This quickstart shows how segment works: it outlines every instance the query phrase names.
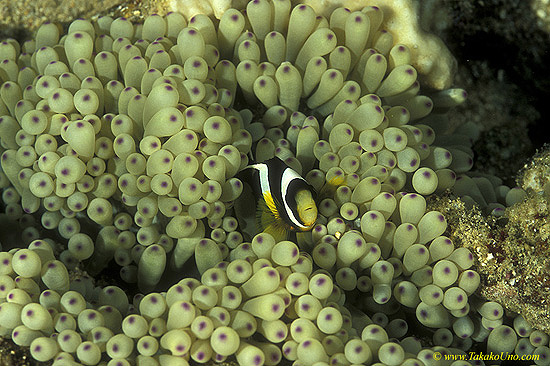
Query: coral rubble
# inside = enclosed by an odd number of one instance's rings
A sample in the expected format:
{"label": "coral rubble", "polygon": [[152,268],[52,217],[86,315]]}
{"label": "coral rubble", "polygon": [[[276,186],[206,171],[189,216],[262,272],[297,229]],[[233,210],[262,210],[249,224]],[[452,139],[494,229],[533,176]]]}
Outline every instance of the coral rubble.
{"label": "coral rubble", "polygon": [[548,148],[545,148],[534,157],[519,174],[518,185],[527,191],[526,199],[508,207],[499,218],[483,216],[477,208],[468,208],[461,200],[448,197],[431,197],[429,204],[429,208],[441,211],[448,218],[450,231],[448,235],[455,240],[456,245],[470,249],[476,258],[476,267],[482,278],[480,292],[483,297],[501,303],[506,309],[522,315],[534,328],[545,332],[549,332],[548,284],[550,280],[547,275],[548,261],[548,244],[550,236],[550,230],[548,206],[548,155]]}

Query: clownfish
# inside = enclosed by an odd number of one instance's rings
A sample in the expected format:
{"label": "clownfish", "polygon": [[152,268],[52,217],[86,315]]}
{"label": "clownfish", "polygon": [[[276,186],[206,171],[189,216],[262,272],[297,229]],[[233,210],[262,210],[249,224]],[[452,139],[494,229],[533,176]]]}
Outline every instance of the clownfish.
{"label": "clownfish", "polygon": [[256,213],[256,221],[257,231],[269,232],[276,240],[287,240],[289,232],[310,231],[317,220],[318,212],[315,200],[316,193],[312,186],[294,170],[277,157],[262,162],[249,165],[240,171],[237,176],[243,181],[250,185],[257,200]]}

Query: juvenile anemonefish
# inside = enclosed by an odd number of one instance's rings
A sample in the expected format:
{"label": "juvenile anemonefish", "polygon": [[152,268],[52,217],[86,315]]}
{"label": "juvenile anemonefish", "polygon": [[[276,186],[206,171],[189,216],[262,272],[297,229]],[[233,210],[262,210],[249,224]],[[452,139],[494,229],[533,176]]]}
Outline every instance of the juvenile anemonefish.
{"label": "juvenile anemonefish", "polygon": [[250,185],[257,200],[256,223],[258,230],[272,234],[277,240],[286,240],[290,231],[307,231],[312,229],[317,219],[318,212],[315,200],[315,191],[311,185],[295,171],[278,158],[276,157],[260,163],[252,164],[244,168],[238,175],[242,180]]}

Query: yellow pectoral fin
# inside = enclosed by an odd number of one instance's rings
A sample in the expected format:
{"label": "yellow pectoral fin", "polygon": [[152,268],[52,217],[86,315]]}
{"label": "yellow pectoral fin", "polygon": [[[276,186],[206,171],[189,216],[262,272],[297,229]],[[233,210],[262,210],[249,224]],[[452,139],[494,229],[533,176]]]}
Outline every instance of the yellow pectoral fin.
{"label": "yellow pectoral fin", "polygon": [[288,230],[287,226],[283,221],[277,209],[277,206],[271,194],[266,192],[263,197],[265,198],[258,201],[257,216],[257,225],[259,230],[268,233],[274,237],[277,242],[288,239]]}
{"label": "yellow pectoral fin", "polygon": [[265,192],[264,199],[259,199],[257,209],[256,215],[257,221],[257,225],[260,231],[262,231],[270,225],[275,224],[281,219],[271,194]]}
{"label": "yellow pectoral fin", "polygon": [[280,219],[280,215],[277,209],[277,207],[273,197],[269,192],[267,192],[263,195],[266,206],[276,219]]}

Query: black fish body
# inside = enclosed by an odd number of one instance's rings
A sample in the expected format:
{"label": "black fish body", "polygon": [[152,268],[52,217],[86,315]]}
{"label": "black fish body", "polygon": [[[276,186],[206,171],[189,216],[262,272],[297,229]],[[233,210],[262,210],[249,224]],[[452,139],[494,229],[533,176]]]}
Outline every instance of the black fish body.
{"label": "black fish body", "polygon": [[285,239],[289,231],[307,231],[312,229],[317,217],[317,208],[314,201],[315,191],[300,175],[281,160],[276,157],[260,163],[252,164],[244,168],[238,175],[240,179],[250,185],[257,200],[257,210],[256,217],[258,229],[269,232]]}

